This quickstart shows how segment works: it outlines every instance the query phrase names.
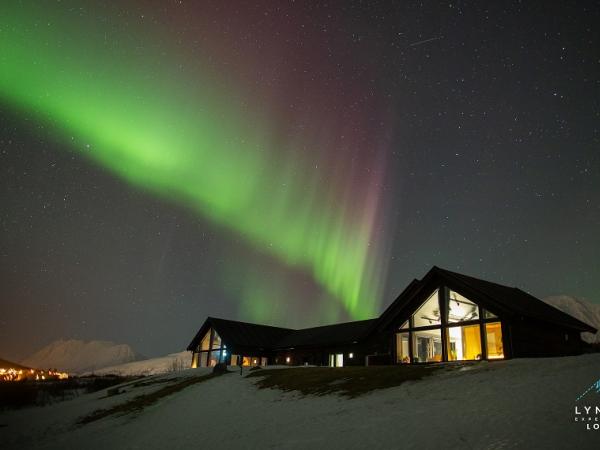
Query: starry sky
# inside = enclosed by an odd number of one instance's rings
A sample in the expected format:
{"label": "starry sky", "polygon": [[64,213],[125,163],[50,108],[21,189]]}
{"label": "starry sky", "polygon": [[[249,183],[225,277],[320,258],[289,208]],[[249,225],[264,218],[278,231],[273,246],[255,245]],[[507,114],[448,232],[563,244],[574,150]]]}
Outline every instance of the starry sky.
{"label": "starry sky", "polygon": [[564,293],[600,303],[600,31],[600,7],[594,2],[378,2],[344,1],[325,2],[275,1],[241,2],[200,1],[90,2],[1,2],[0,24],[0,357],[19,360],[56,338],[101,339],[129,344],[148,357],[184,349],[207,315],[297,328],[377,316],[413,278],[421,278],[432,265],[519,287],[539,297]]}

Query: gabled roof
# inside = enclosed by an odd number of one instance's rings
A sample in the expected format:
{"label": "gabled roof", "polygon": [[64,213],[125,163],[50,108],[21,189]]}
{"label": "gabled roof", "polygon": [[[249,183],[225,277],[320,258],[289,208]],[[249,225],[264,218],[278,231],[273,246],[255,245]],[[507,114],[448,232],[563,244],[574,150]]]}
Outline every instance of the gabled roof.
{"label": "gabled roof", "polygon": [[227,345],[236,348],[246,348],[250,347],[271,350],[295,347],[330,346],[351,343],[365,337],[377,321],[377,319],[364,320],[297,330],[208,317],[205,322],[189,345],[187,350],[193,350],[212,326]]}
{"label": "gabled roof", "polygon": [[204,336],[210,327],[213,327],[227,345],[236,347],[245,347],[272,348],[275,343],[295,330],[290,329],[230,320],[208,317],[194,338],[188,346],[187,350],[193,350]]}
{"label": "gabled roof", "polygon": [[563,326],[580,331],[587,331],[595,333],[597,330],[589,325],[529,294],[515,287],[509,287],[442,269],[435,268],[441,273],[448,277],[456,279],[461,283],[466,284],[486,294],[502,305],[520,315]]}
{"label": "gabled roof", "polygon": [[478,302],[491,311],[497,314],[511,317],[521,316],[545,322],[580,331],[597,332],[593,327],[547,304],[541,300],[515,287],[510,287],[468,276],[443,269],[434,266],[420,281],[415,280],[386,310],[380,317],[377,327],[381,329],[398,320],[406,319],[419,305],[414,305],[414,300],[428,293],[443,284]]}
{"label": "gabled roof", "polygon": [[336,345],[350,343],[363,339],[369,332],[378,319],[371,319],[367,320],[357,321],[297,330],[282,338],[277,344],[277,348]]}
{"label": "gabled roof", "polygon": [[455,290],[501,317],[525,317],[579,331],[597,332],[595,328],[555,308],[519,289],[498,284],[439,268],[435,266],[420,280],[413,280],[379,318],[297,330],[208,317],[190,344],[187,349],[194,350],[210,327],[213,327],[227,345],[235,349],[251,348],[269,350],[300,347],[325,347],[352,343],[363,340],[376,330],[383,330],[408,318],[420,306],[420,302],[435,289],[443,285]]}

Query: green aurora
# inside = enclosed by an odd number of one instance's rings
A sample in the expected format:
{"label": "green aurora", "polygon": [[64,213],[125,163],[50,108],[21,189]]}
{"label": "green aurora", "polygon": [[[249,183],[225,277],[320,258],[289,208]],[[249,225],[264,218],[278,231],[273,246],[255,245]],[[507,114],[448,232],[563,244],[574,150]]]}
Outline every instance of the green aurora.
{"label": "green aurora", "polygon": [[[305,271],[343,306],[337,311],[356,319],[372,317],[377,311],[385,274],[381,248],[374,237],[382,232],[381,193],[376,189],[357,190],[349,187],[352,176],[342,164],[332,173],[322,173],[302,147],[319,143],[313,139],[276,140],[267,110],[254,106],[241,105],[239,99],[244,93],[219,79],[210,69],[203,70],[202,59],[183,65],[168,45],[155,38],[152,29],[121,26],[116,30],[70,11],[46,13],[31,5],[25,14],[25,7],[11,7],[5,4],[0,10],[0,101],[11,108],[33,116],[41,123],[56,130],[57,139],[69,148],[108,170],[135,187],[192,209],[215,224],[239,235],[249,245],[272,256],[291,268]],[[255,299],[257,320],[269,311]],[[121,43],[118,47],[111,44],[117,37]]]}

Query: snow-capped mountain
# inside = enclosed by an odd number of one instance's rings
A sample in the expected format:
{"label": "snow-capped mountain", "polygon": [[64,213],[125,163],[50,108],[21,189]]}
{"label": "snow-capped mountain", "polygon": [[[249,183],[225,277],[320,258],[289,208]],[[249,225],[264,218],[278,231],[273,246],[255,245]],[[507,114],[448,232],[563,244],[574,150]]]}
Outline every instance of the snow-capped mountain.
{"label": "snow-capped mountain", "polygon": [[[592,303],[582,299],[566,295],[558,295],[544,298],[543,300],[547,303],[568,314],[590,325],[599,330],[600,330],[600,305]],[[589,333],[582,333],[582,339],[590,343],[600,343],[600,331],[595,334]]]}
{"label": "snow-capped mountain", "polygon": [[77,374],[96,370],[102,368],[138,360],[142,358],[128,345],[115,343],[107,341],[97,341],[65,340],[60,339],[46,346],[21,362],[24,366],[36,367],[45,369],[52,368]]}
{"label": "snow-capped mountain", "polygon": [[183,352],[175,353],[160,357],[136,361],[108,367],[93,371],[94,375],[102,375],[111,374],[125,376],[154,375],[191,368],[191,354],[188,350]]}

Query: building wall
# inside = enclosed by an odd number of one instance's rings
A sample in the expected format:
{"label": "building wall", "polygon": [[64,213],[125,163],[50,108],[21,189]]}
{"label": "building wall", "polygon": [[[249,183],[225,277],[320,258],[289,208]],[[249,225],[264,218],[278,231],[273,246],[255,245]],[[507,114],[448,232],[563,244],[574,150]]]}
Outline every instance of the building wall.
{"label": "building wall", "polygon": [[525,319],[519,319],[508,323],[511,340],[512,357],[541,357],[564,356],[582,354],[585,345],[581,339],[581,334],[564,328],[541,323]]}

